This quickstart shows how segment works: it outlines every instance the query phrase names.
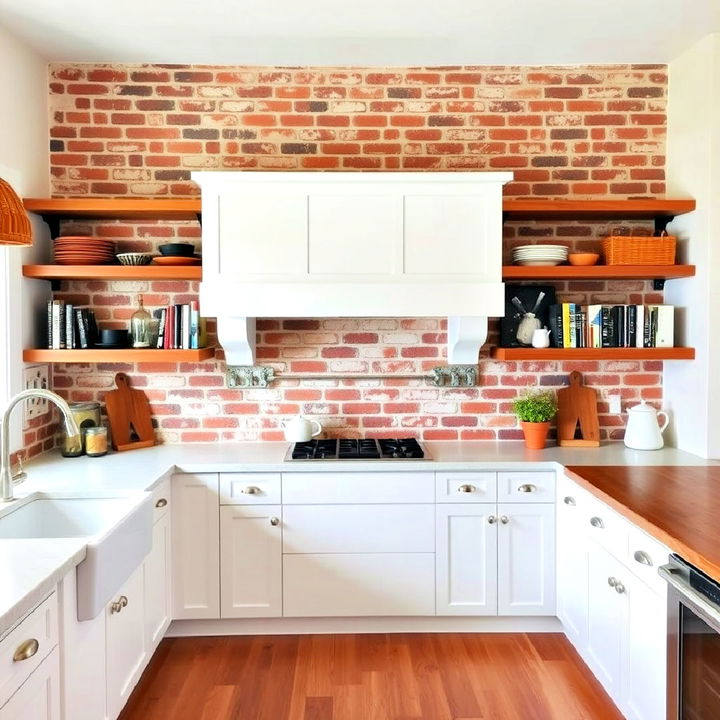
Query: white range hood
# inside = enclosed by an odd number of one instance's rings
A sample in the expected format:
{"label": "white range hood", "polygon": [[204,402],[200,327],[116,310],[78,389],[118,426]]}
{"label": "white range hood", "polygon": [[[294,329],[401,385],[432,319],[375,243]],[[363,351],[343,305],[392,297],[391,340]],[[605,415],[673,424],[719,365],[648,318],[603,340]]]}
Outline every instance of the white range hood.
{"label": "white range hood", "polygon": [[513,178],[511,173],[363,173],[195,172],[191,176],[202,188],[203,236],[203,277],[199,298],[204,315],[217,317],[219,338],[229,365],[254,365],[254,321],[258,317],[449,317],[448,363],[475,364],[487,334],[487,318],[504,313],[504,287],[502,281],[502,186]]}

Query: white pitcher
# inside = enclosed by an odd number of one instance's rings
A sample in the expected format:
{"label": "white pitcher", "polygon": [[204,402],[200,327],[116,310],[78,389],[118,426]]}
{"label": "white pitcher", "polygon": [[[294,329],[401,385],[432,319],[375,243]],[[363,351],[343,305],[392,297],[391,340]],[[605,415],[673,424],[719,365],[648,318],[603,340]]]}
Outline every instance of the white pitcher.
{"label": "white pitcher", "polygon": [[[282,424],[286,441],[294,442],[306,442],[319,435],[322,431],[322,426],[315,420],[310,420],[300,415],[293,418]],[[318,429],[313,432],[313,425]]]}
{"label": "white pitcher", "polygon": [[[668,425],[669,419],[665,412],[656,410],[644,401],[628,409],[628,421],[624,438],[624,442],[627,447],[638,450],[652,450],[661,449],[664,445],[662,433]],[[658,415],[664,416],[664,423],[660,427],[658,423]]]}
{"label": "white pitcher", "polygon": [[533,331],[531,344],[535,348],[545,348],[549,347],[550,343],[550,330],[546,328],[538,328]]}

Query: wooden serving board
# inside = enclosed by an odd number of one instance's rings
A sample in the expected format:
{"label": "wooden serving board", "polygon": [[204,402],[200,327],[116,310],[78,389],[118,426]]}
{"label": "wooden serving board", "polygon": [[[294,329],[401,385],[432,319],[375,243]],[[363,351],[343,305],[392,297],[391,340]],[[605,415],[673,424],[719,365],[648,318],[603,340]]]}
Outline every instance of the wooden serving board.
{"label": "wooden serving board", "polygon": [[[597,395],[594,389],[583,386],[581,373],[577,371],[572,371],[569,377],[569,387],[558,390],[557,436],[559,445],[565,447],[598,447],[600,443],[600,436],[597,409]],[[582,439],[575,439],[575,433],[579,422]]]}
{"label": "wooden serving board", "polygon": [[117,389],[107,393],[105,397],[106,408],[112,436],[112,447],[118,451],[122,451],[153,446],[155,442],[155,435],[152,423],[150,407],[147,397],[144,392],[131,388],[128,376],[123,373],[117,373],[115,380]]}

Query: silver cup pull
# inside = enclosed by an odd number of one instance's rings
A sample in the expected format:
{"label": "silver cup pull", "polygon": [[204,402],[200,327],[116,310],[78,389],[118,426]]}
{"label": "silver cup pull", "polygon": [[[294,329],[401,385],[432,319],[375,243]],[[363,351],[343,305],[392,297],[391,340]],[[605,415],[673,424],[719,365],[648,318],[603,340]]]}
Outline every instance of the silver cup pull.
{"label": "silver cup pull", "polygon": [[241,492],[244,494],[253,495],[260,494],[262,493],[261,489],[256,486],[245,486],[247,487],[243,488]]}
{"label": "silver cup pull", "polygon": [[489,515],[488,518],[488,523],[491,524],[491,525],[496,523],[497,521],[497,520],[496,516],[492,515]]}
{"label": "silver cup pull", "polygon": [[505,525],[509,523],[510,522],[510,518],[506,515],[502,515],[500,518],[500,522]]}
{"label": "silver cup pull", "polygon": [[470,493],[475,492],[476,489],[474,485],[468,484],[463,484],[458,487],[458,492],[466,493]]}
{"label": "silver cup pull", "polygon": [[526,493],[531,493],[536,492],[537,489],[536,485],[532,484],[523,484],[518,487],[519,492]]}
{"label": "silver cup pull", "polygon": [[634,552],[634,558],[638,563],[649,566],[653,565],[652,560],[646,551],[638,550]]}
{"label": "silver cup pull", "polygon": [[37,639],[32,638],[24,641],[17,647],[13,655],[13,662],[19,662],[32,658],[38,651],[39,647],[39,643]]}
{"label": "silver cup pull", "polygon": [[590,523],[593,527],[598,528],[604,528],[605,526],[603,520],[599,517],[595,516],[590,519]]}
{"label": "silver cup pull", "polygon": [[563,502],[567,505],[572,506],[576,506],[576,500],[571,496],[565,496],[563,500]]}
{"label": "silver cup pull", "polygon": [[270,520],[270,524],[273,526],[278,526],[280,523],[280,519],[277,517],[271,517]]}

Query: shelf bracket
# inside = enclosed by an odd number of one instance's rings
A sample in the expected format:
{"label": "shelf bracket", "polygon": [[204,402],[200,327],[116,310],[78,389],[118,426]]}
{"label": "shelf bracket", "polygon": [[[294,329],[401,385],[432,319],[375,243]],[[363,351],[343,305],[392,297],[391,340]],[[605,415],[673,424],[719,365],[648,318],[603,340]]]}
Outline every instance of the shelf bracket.
{"label": "shelf bracket", "polygon": [[50,232],[51,240],[55,240],[60,234],[60,224],[61,220],[59,216],[54,214],[42,214],[41,216],[48,227]]}
{"label": "shelf bracket", "polygon": [[654,230],[656,235],[659,235],[667,231],[667,225],[674,220],[674,215],[664,215],[662,216],[655,216],[654,221]]}
{"label": "shelf bracket", "polygon": [[202,212],[197,212],[196,215],[197,220],[200,226],[202,227]]}
{"label": "shelf bracket", "polygon": [[239,317],[224,315],[217,315],[217,334],[218,340],[225,352],[226,363],[230,366],[255,366],[256,333],[256,319],[252,317]]}
{"label": "shelf bracket", "polygon": [[657,278],[652,281],[652,284],[653,290],[659,291],[663,291],[665,287],[665,282],[667,281],[663,278]]}
{"label": "shelf bracket", "polygon": [[449,365],[477,365],[481,346],[486,342],[488,331],[488,318],[480,316],[450,316],[448,320],[447,361]]}

